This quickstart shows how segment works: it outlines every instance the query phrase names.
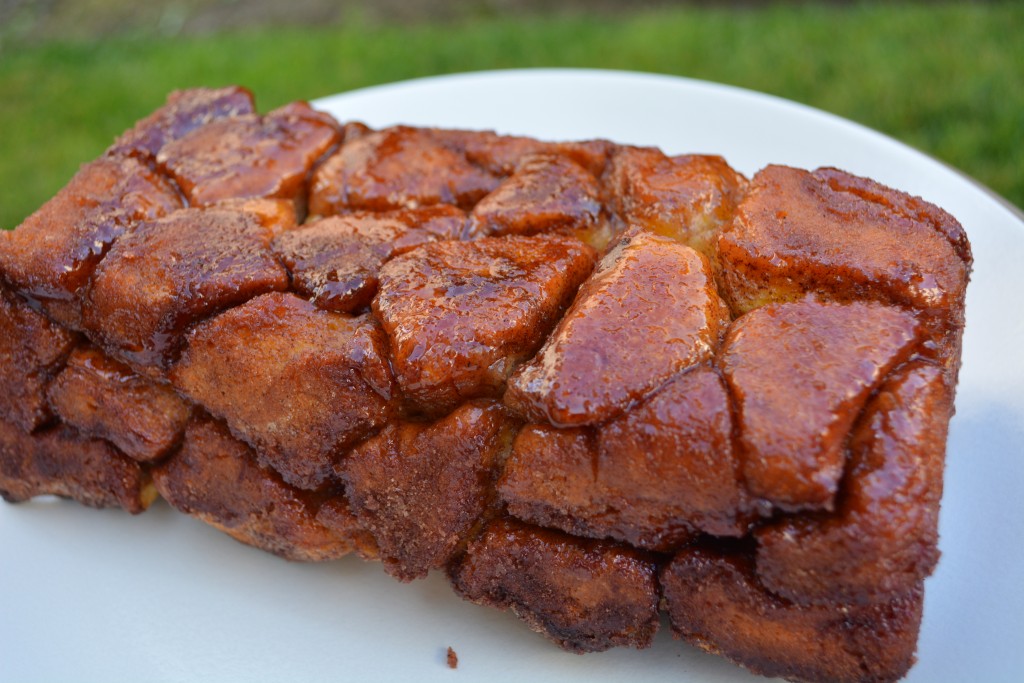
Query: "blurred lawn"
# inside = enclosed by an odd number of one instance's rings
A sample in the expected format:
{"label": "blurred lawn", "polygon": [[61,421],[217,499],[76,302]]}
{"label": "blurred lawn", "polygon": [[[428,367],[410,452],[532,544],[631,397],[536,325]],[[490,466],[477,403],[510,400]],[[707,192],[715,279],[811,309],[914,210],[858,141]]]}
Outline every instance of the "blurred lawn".
{"label": "blurred lawn", "polygon": [[64,184],[81,162],[96,157],[125,127],[160,104],[172,88],[240,83],[254,90],[264,110],[293,99],[310,99],[363,86],[421,76],[484,69],[545,66],[614,68],[676,74],[734,84],[804,102],[876,128],[929,153],[974,176],[1021,207],[1024,200],[1024,2],[953,5],[778,5],[746,9],[676,8],[610,17],[572,16],[474,19],[451,25],[388,26],[365,24],[311,28],[261,29],[198,37],[123,36],[94,43],[52,41],[28,44],[6,39],[0,50],[0,226],[11,228]]}

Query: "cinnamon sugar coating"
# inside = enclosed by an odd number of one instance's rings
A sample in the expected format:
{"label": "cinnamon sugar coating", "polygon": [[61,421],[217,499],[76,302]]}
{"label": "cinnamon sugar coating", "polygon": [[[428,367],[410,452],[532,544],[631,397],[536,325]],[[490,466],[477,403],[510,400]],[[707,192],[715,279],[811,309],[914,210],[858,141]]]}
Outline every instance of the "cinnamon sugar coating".
{"label": "cinnamon sugar coating", "polygon": [[261,116],[244,88],[175,92],[0,243],[0,493],[11,502],[51,494],[140,513],[159,493],[175,506],[246,543],[294,560],[329,561],[353,550],[406,582],[443,569],[459,596],[518,614],[529,626],[573,653],[650,644],[665,610],[677,636],[762,674],[806,681],[889,682],[912,666],[926,579],[939,560],[937,530],[947,430],[959,366],[971,248],[959,222],[929,202],[839,170],[767,167],[748,180],[716,155],[677,155],[600,140],[553,142],[492,132],[341,123],[298,102]]}
{"label": "cinnamon sugar coating", "polygon": [[180,450],[153,471],[154,482],[161,496],[177,509],[198,518],[242,542],[268,551],[291,560],[316,561],[335,559],[348,553],[352,549],[348,540],[317,520],[320,500],[308,493],[287,485],[272,471],[257,464],[255,455],[245,444],[233,438],[225,427],[209,419],[199,419],[190,423]]}
{"label": "cinnamon sugar coating", "polygon": [[59,368],[62,360],[73,348],[77,335],[56,324],[40,313],[31,309],[24,300],[0,285],[0,384],[5,390],[0,393],[0,411],[6,419],[28,433],[51,419],[51,412],[46,400],[45,391],[52,376]]}
{"label": "cinnamon sugar coating", "polygon": [[290,294],[266,294],[197,326],[189,335],[182,359],[171,371],[171,382],[185,395],[226,423],[233,433],[256,449],[259,462],[278,471],[287,483],[314,490],[328,482],[335,463],[347,449],[384,424],[390,416],[392,389],[390,372],[385,359],[381,331],[371,319],[320,311],[309,303]]}
{"label": "cinnamon sugar coating", "polygon": [[380,290],[372,306],[387,335],[397,383],[414,409],[429,414],[448,412],[462,401],[478,397],[501,397],[507,379],[520,363],[533,355],[592,268],[594,251],[577,240],[563,237],[514,237],[458,242],[430,243],[393,259],[381,269]]}
{"label": "cinnamon sugar coating", "polygon": [[137,462],[120,453],[116,448],[101,440],[86,438],[70,426],[60,425],[31,434],[4,420],[0,420],[0,496],[10,502],[18,502],[44,495],[54,495],[72,499],[84,505],[97,508],[118,507],[134,514],[142,513],[157,497],[148,472]]}
{"label": "cinnamon sugar coating", "polygon": [[429,570],[444,568],[492,504],[492,484],[507,451],[516,425],[499,403],[488,401],[477,401],[465,404],[444,418],[432,423],[392,422],[379,434],[352,450],[337,467],[358,526],[374,537],[378,554],[388,572],[405,581],[425,576]]}
{"label": "cinnamon sugar coating", "polygon": [[275,239],[274,249],[290,272],[294,289],[323,309],[351,313],[367,308],[377,291],[380,269],[387,261],[420,245],[435,241],[467,239],[474,235],[463,211],[449,205],[381,212],[360,212],[329,217],[309,222],[300,229],[285,232]]}
{"label": "cinnamon sugar coating", "polygon": [[217,207],[205,210],[195,208],[183,209],[158,220],[141,224],[117,242],[97,269],[89,296],[89,306],[84,316],[84,324],[94,337],[121,357],[135,364],[164,367],[179,349],[183,334],[189,325],[219,310],[242,303],[260,294],[288,289],[287,273],[270,252],[270,241],[281,228],[250,212]]}
{"label": "cinnamon sugar coating", "polygon": [[81,291],[86,288],[93,271],[117,237],[133,228],[139,221],[156,219],[173,211],[182,205],[179,193],[167,179],[132,158],[104,157],[83,166],[65,187],[13,231],[0,233],[0,269],[10,284],[24,295],[65,304],[60,322],[71,327],[79,326]]}
{"label": "cinnamon sugar coating", "polygon": [[513,610],[533,629],[544,634],[568,650],[581,653],[601,651],[624,644],[640,648],[649,646],[658,627],[657,590],[654,562],[642,553],[624,546],[579,538],[509,520],[497,520],[486,527],[477,539],[472,542],[463,558],[449,569],[454,588],[461,596],[478,603]]}
{"label": "cinnamon sugar coating", "polygon": [[854,605],[837,602],[809,607],[791,603],[768,592],[759,582],[748,553],[697,546],[680,551],[663,569],[659,577],[673,630],[679,637],[711,653],[723,655],[757,674],[799,681],[835,681],[841,683],[889,683],[902,677],[913,663],[918,629],[922,615],[923,593],[920,584],[872,604]]}

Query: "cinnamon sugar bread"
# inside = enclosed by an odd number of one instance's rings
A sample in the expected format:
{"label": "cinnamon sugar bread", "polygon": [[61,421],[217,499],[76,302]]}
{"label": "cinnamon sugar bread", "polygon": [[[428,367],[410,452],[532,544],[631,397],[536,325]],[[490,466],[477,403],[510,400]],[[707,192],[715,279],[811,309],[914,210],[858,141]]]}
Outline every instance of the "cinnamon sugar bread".
{"label": "cinnamon sugar bread", "polygon": [[260,116],[244,88],[176,92],[14,231],[0,234],[0,492],[11,503],[47,493],[140,513],[158,497],[245,542],[293,560],[326,561],[354,551],[405,582],[442,569],[465,599],[514,611],[531,627],[574,653],[650,644],[664,611],[678,637],[760,673],[807,681],[895,681],[913,664],[925,579],[935,566],[946,430],[952,411],[972,254],[958,221],[932,204],[835,169],[765,168],[748,181],[717,156],[677,155],[602,141],[553,143],[492,133],[339,123],[299,102]]}

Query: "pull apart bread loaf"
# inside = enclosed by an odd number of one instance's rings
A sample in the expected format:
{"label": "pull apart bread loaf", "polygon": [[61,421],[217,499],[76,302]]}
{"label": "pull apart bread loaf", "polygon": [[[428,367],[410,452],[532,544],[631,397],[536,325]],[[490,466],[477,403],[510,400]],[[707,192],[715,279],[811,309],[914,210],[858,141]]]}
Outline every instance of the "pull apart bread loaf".
{"label": "pull apart bread loaf", "polygon": [[47,493],[140,513],[158,497],[242,541],[293,560],[330,561],[354,550],[405,582],[442,569],[464,599],[512,611],[570,652],[649,645],[665,610],[678,637],[762,674],[806,681],[894,681],[913,664],[926,576],[934,569],[946,434],[960,360],[971,246],[957,220],[930,203],[842,171],[768,166],[748,181],[717,156],[679,155],[599,141],[553,143],[481,132],[343,124],[298,102],[260,116],[244,88],[177,92],[0,242],[0,492],[12,503]]}

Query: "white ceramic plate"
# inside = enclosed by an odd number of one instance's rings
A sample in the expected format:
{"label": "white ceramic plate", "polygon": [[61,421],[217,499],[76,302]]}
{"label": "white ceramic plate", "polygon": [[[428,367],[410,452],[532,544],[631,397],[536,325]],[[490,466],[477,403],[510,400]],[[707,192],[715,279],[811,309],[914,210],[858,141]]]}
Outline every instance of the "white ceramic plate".
{"label": "white ceramic plate", "polygon": [[[733,682],[762,680],[673,640],[665,626],[649,651],[620,650],[580,657],[559,651],[510,615],[464,603],[453,595],[441,575],[406,586],[392,581],[378,566],[351,558],[324,565],[294,565],[240,544],[160,504],[137,519],[116,511],[93,511],[68,502],[40,501],[15,506],[0,504],[0,681],[338,681],[373,680],[460,681],[656,681]],[[889,138],[828,114],[757,93],[686,79],[611,72],[542,70],[487,73],[428,79],[324,98],[316,104],[343,119],[359,119],[375,126],[397,123],[482,128],[559,139],[598,137],[660,146],[669,152],[718,152],[748,176],[771,161],[810,168],[832,164],[938,202],[962,221],[972,242],[977,265],[968,298],[968,323],[956,415],[951,428],[941,528],[943,559],[927,586],[926,612],[912,681],[1018,681],[1024,670],[1024,507],[1019,500],[1024,487],[1024,318],[1017,298],[1024,289],[1024,225],[1012,210],[964,176]],[[448,645],[459,653],[459,669],[451,672],[443,662]]]}

